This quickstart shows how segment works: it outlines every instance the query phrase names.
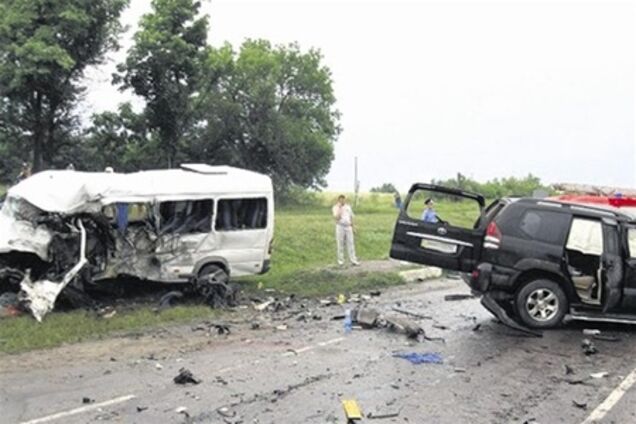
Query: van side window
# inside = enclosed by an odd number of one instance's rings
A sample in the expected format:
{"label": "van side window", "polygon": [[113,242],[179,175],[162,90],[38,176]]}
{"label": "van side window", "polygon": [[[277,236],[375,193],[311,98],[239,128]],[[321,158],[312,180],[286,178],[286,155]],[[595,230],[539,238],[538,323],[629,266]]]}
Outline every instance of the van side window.
{"label": "van side window", "polygon": [[636,228],[629,228],[627,233],[628,237],[628,241],[629,257],[632,258],[636,258]]}
{"label": "van side window", "polygon": [[524,238],[527,238],[550,244],[563,244],[567,230],[567,226],[569,215],[552,211],[536,210],[526,210],[519,221],[518,228]]}
{"label": "van side window", "polygon": [[574,218],[570,229],[570,233],[568,237],[566,248],[569,250],[574,250],[586,255],[600,256],[603,252],[603,236],[602,225],[600,221],[596,220],[578,218]]}
{"label": "van side window", "polygon": [[217,231],[229,231],[240,230],[261,229],[266,228],[267,222],[267,200],[264,198],[252,198],[250,199],[222,199],[218,201],[217,213],[215,226]]}
{"label": "van side window", "polygon": [[209,232],[211,230],[213,209],[213,201],[210,199],[202,200],[174,201],[161,202],[159,205],[160,223],[159,230],[160,234],[175,233],[181,234]]}

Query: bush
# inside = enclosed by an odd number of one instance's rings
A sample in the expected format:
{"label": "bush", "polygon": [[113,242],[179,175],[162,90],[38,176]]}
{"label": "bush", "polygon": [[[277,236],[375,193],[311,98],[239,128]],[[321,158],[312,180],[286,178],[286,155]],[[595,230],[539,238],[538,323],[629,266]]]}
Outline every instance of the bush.
{"label": "bush", "polygon": [[398,191],[392,183],[385,183],[381,185],[382,186],[371,188],[370,191],[372,193],[393,193]]}

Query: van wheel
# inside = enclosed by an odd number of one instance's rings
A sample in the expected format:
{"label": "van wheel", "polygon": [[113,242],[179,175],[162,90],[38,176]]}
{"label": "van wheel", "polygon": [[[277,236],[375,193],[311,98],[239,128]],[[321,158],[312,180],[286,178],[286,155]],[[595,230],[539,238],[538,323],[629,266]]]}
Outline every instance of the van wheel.
{"label": "van wheel", "polygon": [[229,277],[226,271],[218,265],[211,264],[205,266],[199,271],[195,285],[197,291],[205,300],[210,306],[215,307],[231,306],[235,304],[236,295],[233,289],[228,283]]}
{"label": "van wheel", "polygon": [[527,282],[518,292],[516,298],[516,308],[518,316],[528,327],[535,328],[550,328],[558,326],[562,321],[568,308],[568,301],[566,295],[558,284],[552,280],[544,279],[540,279]]}

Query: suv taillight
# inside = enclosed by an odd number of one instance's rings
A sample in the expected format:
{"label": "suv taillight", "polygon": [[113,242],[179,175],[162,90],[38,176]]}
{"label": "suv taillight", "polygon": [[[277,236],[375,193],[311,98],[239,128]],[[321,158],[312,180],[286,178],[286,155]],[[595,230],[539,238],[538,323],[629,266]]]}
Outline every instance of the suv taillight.
{"label": "suv taillight", "polygon": [[493,220],[487,227],[486,235],[484,241],[483,247],[487,249],[499,249],[501,241],[502,236],[501,232]]}

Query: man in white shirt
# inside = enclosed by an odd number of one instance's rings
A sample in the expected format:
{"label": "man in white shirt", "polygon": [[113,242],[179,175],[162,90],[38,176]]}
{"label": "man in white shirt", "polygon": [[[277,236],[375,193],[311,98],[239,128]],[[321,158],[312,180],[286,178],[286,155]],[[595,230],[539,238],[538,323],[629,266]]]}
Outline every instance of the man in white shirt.
{"label": "man in white shirt", "polygon": [[338,202],[332,207],[332,213],[335,220],[336,226],[337,256],[339,266],[344,265],[344,249],[346,243],[347,252],[349,259],[354,266],[360,265],[355,253],[354,236],[353,230],[354,226],[354,215],[349,204],[346,203],[346,199],[344,195],[340,195],[338,198]]}

